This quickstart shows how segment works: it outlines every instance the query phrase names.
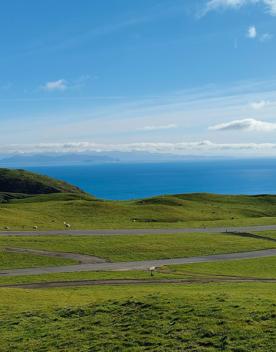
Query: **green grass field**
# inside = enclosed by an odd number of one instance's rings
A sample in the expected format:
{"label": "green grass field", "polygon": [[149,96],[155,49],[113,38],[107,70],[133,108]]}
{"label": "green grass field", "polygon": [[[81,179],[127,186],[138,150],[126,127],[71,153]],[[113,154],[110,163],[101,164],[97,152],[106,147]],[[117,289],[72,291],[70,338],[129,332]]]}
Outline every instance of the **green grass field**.
{"label": "green grass field", "polygon": [[264,257],[266,258],[236,260],[224,261],[209,263],[201,263],[181,265],[177,265],[166,267],[160,269],[163,274],[176,274],[182,277],[188,276],[191,277],[227,276],[240,277],[276,279],[276,257]]}
{"label": "green grass field", "polygon": [[183,285],[135,286],[117,287],[113,286],[86,288],[35,290],[9,289],[0,289],[1,295],[0,317],[1,321],[1,339],[0,352],[11,351],[105,351],[208,351],[273,352],[276,341],[276,305],[275,286],[271,284],[255,284],[213,284],[182,286]]}
{"label": "green grass field", "polygon": [[9,247],[19,247],[31,249],[39,249],[53,251],[69,252],[87,254],[104,258],[110,261],[129,261],[153,259],[161,259],[225,253],[249,251],[272,248],[276,248],[276,243],[266,240],[243,237],[227,234],[186,233],[184,234],[160,235],[141,235],[133,236],[129,235],[105,236],[67,236],[63,235],[55,236],[0,236],[0,248]]}
{"label": "green grass field", "polygon": [[133,270],[135,271],[103,272],[87,272],[65,273],[61,273],[5,277],[0,277],[0,284],[4,285],[13,284],[36,283],[40,282],[59,281],[89,280],[120,279],[148,279],[150,278],[155,280],[164,279],[211,279],[217,276],[223,279],[223,277],[231,276],[236,277],[276,279],[276,257],[267,257],[262,258],[222,261],[211,263],[200,263],[181,265],[176,265],[158,268],[158,269],[151,278],[149,271]]}
{"label": "green grass field", "polygon": [[31,254],[15,253],[11,253],[7,252],[3,249],[0,248],[0,269],[5,269],[26,268],[48,266],[54,266],[65,265],[76,264],[77,262],[73,260],[68,259],[48,257],[35,255]]}
{"label": "green grass field", "polygon": [[[200,352],[226,351],[237,352],[273,352],[276,345],[276,306],[275,283],[262,282],[258,279],[275,279],[276,257],[236,260],[173,266],[158,268],[153,277],[146,271],[96,272],[64,273],[22,276],[0,276],[0,285],[59,281],[121,279],[142,279],[140,284],[34,289],[0,287],[0,352],[59,352],[95,352],[99,351],[138,352],[142,351],[159,352],[183,351]],[[70,223],[73,229],[116,228],[147,228],[232,226],[276,224],[276,196],[223,196],[207,194],[198,194],[163,196],[131,201],[115,201],[99,200],[66,183],[18,170],[0,170],[0,230],[7,226],[12,230],[30,230],[35,224],[40,229],[63,229],[65,221]],[[11,253],[6,250],[13,247],[94,255],[112,261],[125,261],[172,258],[249,251],[272,248],[276,248],[276,243],[265,239],[226,234],[185,233],[168,235],[110,236],[0,236],[0,269],[34,267],[73,264],[73,260],[41,256],[28,253]],[[171,279],[187,280],[181,284],[166,284],[158,282],[146,284],[143,280],[150,278],[154,280]],[[263,232],[259,234],[276,240],[275,232]],[[245,278],[253,278],[254,282],[240,283]]]}
{"label": "green grass field", "polygon": [[[0,320],[1,352],[18,351],[47,352],[64,351],[68,352],[127,351],[184,351],[207,352],[211,351],[272,352],[276,342],[276,305],[275,284],[255,282],[249,283],[202,283],[207,279],[219,278],[227,276],[266,278],[275,278],[276,257],[258,259],[225,261],[213,263],[204,263],[160,268],[154,275],[153,280],[165,278],[197,279],[203,282],[199,284],[173,284],[76,287],[72,288],[30,289],[0,288]],[[9,246],[93,254],[115,260],[128,260],[215,253],[220,252],[250,250],[274,247],[274,243],[267,240],[234,236],[227,234],[179,234],[175,235],[105,236],[90,237],[86,236],[0,237],[0,247]],[[30,283],[56,281],[113,279],[150,279],[150,273],[146,271],[131,271],[129,272],[91,272],[48,274],[32,276],[0,277],[0,284]]]}
{"label": "green grass field", "polygon": [[261,236],[265,236],[269,238],[274,239],[276,242],[276,231],[266,231],[262,232],[257,232],[255,233]]}
{"label": "green grass field", "polygon": [[11,199],[7,202],[0,203],[0,228],[7,226],[13,229],[31,229],[35,224],[41,229],[62,229],[64,220],[68,222],[76,229],[109,228],[184,227],[209,226],[232,226],[272,224],[276,224],[276,196],[225,196],[206,194],[196,194],[161,196],[148,199],[129,201],[108,201],[98,200],[83,194],[58,193],[54,194],[39,195],[32,197]]}

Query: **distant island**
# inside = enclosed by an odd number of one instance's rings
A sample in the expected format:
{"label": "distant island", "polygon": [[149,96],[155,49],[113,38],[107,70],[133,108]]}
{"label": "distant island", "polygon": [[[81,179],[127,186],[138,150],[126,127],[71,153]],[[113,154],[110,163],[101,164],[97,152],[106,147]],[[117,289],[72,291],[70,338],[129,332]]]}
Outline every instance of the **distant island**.
{"label": "distant island", "polygon": [[5,167],[18,167],[41,166],[61,166],[84,165],[88,165],[110,163],[125,163],[170,162],[190,160],[196,160],[217,159],[221,158],[215,156],[211,157],[188,155],[179,155],[158,153],[142,152],[81,152],[79,153],[53,153],[45,154],[41,153],[37,154],[26,154],[0,155],[0,166]]}

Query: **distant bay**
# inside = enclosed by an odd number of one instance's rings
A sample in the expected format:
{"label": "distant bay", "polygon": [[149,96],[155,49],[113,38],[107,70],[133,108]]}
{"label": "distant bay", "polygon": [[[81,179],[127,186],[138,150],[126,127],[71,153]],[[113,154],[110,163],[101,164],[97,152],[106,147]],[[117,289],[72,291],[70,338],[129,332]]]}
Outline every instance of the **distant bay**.
{"label": "distant bay", "polygon": [[249,160],[204,160],[176,162],[152,163],[112,163],[98,164],[86,166],[59,166],[27,167],[27,169],[36,172],[67,181],[100,198],[115,200],[123,200],[136,198],[149,197],[162,194],[167,194],[201,192],[224,194],[276,194],[276,159],[251,159]]}

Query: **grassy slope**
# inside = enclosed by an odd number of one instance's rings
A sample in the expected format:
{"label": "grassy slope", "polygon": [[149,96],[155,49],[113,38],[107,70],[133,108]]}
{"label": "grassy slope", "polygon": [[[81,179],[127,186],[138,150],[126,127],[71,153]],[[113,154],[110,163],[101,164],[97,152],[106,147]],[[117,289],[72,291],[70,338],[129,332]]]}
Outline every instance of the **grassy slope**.
{"label": "grassy slope", "polygon": [[163,274],[167,273],[170,274],[177,274],[181,276],[204,277],[211,275],[222,276],[234,276],[239,277],[239,276],[255,278],[265,278],[269,279],[271,278],[276,279],[276,257],[267,257],[265,258],[238,260],[224,261],[209,263],[201,263],[182,265],[175,265],[160,269]]}
{"label": "grassy slope", "polygon": [[9,226],[13,229],[30,229],[34,224],[43,229],[62,229],[64,220],[70,222],[73,228],[81,229],[96,228],[118,228],[173,227],[230,225],[237,226],[252,224],[271,224],[276,223],[276,196],[223,196],[207,194],[198,194],[165,196],[133,201],[106,201],[96,200],[86,195],[59,194],[50,194],[24,199],[15,199],[8,203],[0,204],[0,227]]}
{"label": "grassy slope", "polygon": [[7,252],[3,249],[0,248],[0,269],[6,269],[25,268],[45,266],[52,266],[65,265],[76,264],[77,262],[73,260],[60,258],[47,257],[30,254],[16,253],[11,253]]}
{"label": "grassy slope", "polygon": [[275,346],[276,317],[276,307],[275,284],[208,284],[185,286],[178,285],[142,286],[127,286],[123,288],[114,286],[85,288],[37,290],[1,289],[0,317],[1,321],[1,342],[0,351],[80,351],[181,351],[210,352],[214,351],[269,352],[273,351]]}
{"label": "grassy slope", "polygon": [[255,233],[261,236],[265,236],[272,239],[276,240],[276,231],[267,231],[263,232],[257,232]]}
{"label": "grassy slope", "polygon": [[130,236],[126,235],[118,236],[45,236],[38,237],[32,236],[0,236],[0,248],[6,246],[69,252],[94,255],[112,261],[128,261],[185,257],[223,253],[239,252],[271,248],[276,248],[276,243],[260,239],[255,239],[222,234],[205,234],[201,233],[195,234],[186,234],[160,235],[148,235]]}
{"label": "grassy slope", "polygon": [[27,194],[39,194],[58,193],[62,192],[73,193],[84,193],[77,187],[69,184],[63,181],[58,180],[42,175],[19,169],[10,169],[0,168],[0,192],[7,192]]}

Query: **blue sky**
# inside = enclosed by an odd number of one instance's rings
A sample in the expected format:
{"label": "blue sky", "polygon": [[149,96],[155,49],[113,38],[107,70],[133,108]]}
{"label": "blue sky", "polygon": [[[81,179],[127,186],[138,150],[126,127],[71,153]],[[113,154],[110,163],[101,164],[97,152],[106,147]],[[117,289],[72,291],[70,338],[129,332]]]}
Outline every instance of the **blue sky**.
{"label": "blue sky", "polygon": [[0,21],[1,54],[0,59],[0,153],[11,152],[141,150],[186,154],[227,155],[276,155],[276,0],[80,0],[14,1],[1,2]]}

